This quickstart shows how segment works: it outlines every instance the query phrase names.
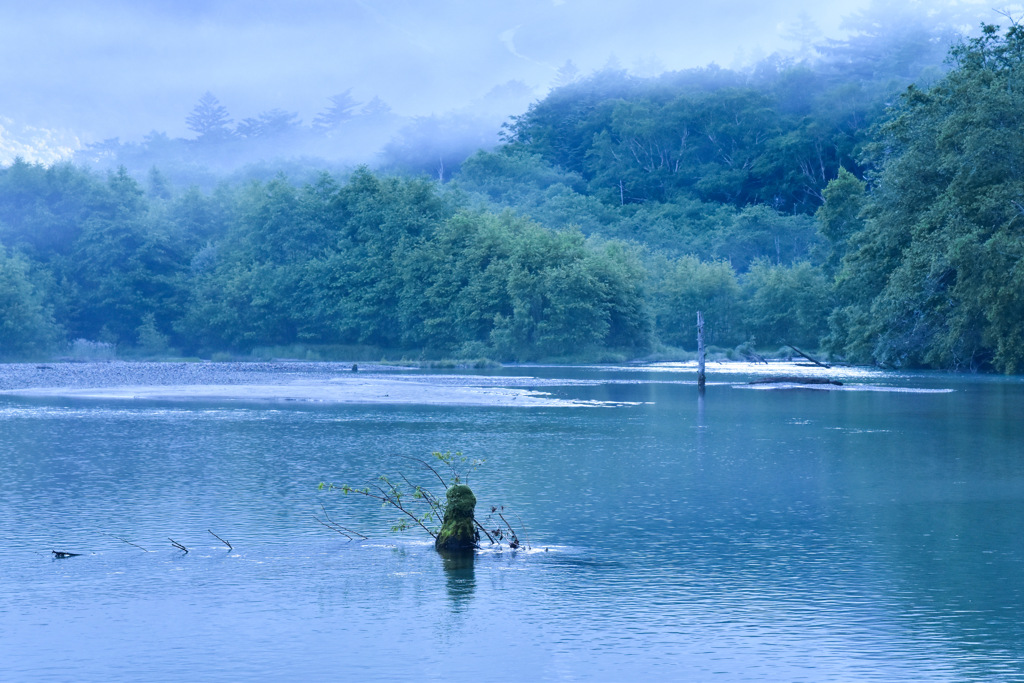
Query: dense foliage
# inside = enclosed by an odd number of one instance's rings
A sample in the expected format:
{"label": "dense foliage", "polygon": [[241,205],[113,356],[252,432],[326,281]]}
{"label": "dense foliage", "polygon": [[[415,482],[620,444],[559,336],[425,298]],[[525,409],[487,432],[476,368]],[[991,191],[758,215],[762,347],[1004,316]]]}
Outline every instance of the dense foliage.
{"label": "dense foliage", "polygon": [[967,368],[992,367],[1005,372],[1024,371],[1024,241],[1020,235],[1024,220],[1024,30],[1015,25],[1002,37],[995,26],[986,26],[982,35],[955,48],[950,54],[957,68],[929,89],[909,88],[882,127],[868,155],[877,172],[868,194],[846,177],[833,182],[835,193],[826,206],[824,221],[835,249],[845,253],[836,283],[841,302],[831,318],[833,348],[853,358],[895,365]]}
{"label": "dense foliage", "polygon": [[255,347],[292,344],[353,345],[442,356],[530,360],[560,357],[598,357],[610,351],[629,356],[645,354],[661,342],[689,346],[695,305],[709,311],[713,342],[730,346],[751,338],[773,345],[790,338],[808,344],[823,312],[805,307],[816,323],[798,319],[799,333],[770,322],[772,305],[797,299],[811,274],[809,264],[777,265],[761,257],[742,278],[727,260],[654,254],[636,244],[584,234],[577,228],[550,229],[513,212],[483,210],[462,191],[449,191],[434,181],[378,175],[361,168],[342,181],[324,173],[315,183],[296,186],[283,177],[202,193],[194,189],[169,194],[154,175],[146,189],[122,170],[102,177],[72,165],[41,166],[18,162],[0,172],[4,204],[0,209],[0,237],[5,245],[0,271],[5,283],[3,354],[9,357],[31,355],[64,340],[83,339],[147,353],[247,352]]}
{"label": "dense foliage", "polygon": [[[370,171],[314,172],[306,165],[186,188],[153,167],[144,175],[122,167],[104,174],[67,163],[45,167],[17,161],[0,173],[0,357],[15,358],[107,345],[128,353],[202,355],[298,344],[428,356],[521,360],[629,357],[693,346],[694,313],[704,311],[710,343],[725,348],[748,344],[772,351],[784,343],[819,349],[856,362],[1019,372],[1024,368],[1024,246],[1019,235],[1024,206],[1024,33],[1016,25],[1004,34],[994,27],[952,49],[946,73],[927,55],[940,44],[938,33],[909,30],[887,44],[878,33],[820,47],[827,56],[815,62],[766,61],[747,73],[709,67],[642,80],[611,69],[567,82],[507,125],[504,145],[453,161],[458,173],[430,171],[431,178]],[[206,95],[189,118],[198,145],[214,150],[264,136],[279,137],[296,123],[282,111],[232,123],[215,98]],[[322,136],[352,122],[354,103],[339,94],[310,130]]]}

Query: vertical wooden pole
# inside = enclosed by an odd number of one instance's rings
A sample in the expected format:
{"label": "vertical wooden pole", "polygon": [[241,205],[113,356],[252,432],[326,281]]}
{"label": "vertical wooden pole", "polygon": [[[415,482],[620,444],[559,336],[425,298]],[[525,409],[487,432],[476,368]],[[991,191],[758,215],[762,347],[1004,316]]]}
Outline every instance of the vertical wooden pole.
{"label": "vertical wooden pole", "polygon": [[704,329],[704,319],[701,311],[697,311],[697,332],[698,354],[698,388],[701,393],[705,388],[705,352]]}

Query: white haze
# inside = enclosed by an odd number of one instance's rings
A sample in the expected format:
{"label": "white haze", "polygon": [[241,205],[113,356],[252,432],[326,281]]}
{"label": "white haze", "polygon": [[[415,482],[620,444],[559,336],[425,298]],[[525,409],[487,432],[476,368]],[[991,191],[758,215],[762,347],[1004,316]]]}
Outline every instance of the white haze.
{"label": "white haze", "polygon": [[543,97],[568,59],[584,74],[611,64],[643,76],[715,62],[729,67],[778,51],[799,55],[802,40],[842,36],[841,18],[866,7],[869,0],[789,0],[724,0],[717,2],[654,0],[529,0],[498,2],[483,0],[308,0],[297,2],[258,0],[185,0],[177,2],[139,2],[135,0],[5,2],[0,39],[0,164],[19,156],[48,163],[83,145],[113,137],[130,142],[155,129],[174,137],[191,137],[184,120],[204,92],[211,91],[237,121],[276,108],[296,113],[306,126],[328,105],[328,97],[347,91],[363,104],[378,96],[404,117],[491,108],[499,120],[523,111],[530,101]]}

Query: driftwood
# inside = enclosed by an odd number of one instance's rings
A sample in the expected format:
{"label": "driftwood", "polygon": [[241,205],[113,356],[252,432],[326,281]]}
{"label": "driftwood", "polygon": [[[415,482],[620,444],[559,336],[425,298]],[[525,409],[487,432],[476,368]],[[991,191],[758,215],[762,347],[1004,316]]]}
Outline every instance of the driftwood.
{"label": "driftwood", "polygon": [[799,355],[812,363],[816,366],[828,369],[832,366],[823,363],[805,353],[791,344],[785,344]]}
{"label": "driftwood", "polygon": [[52,550],[53,557],[60,559],[78,556],[82,555],[79,553],[74,553],[62,551]]}
{"label": "driftwood", "polygon": [[825,384],[842,386],[843,382],[826,378],[791,376],[773,376],[751,380],[748,384],[790,383],[797,384],[825,385]]}

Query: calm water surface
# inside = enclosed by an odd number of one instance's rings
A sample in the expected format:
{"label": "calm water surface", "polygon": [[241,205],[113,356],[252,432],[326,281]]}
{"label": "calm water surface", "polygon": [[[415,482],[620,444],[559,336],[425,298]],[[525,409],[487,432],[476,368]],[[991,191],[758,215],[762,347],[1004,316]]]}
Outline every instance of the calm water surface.
{"label": "calm water surface", "polygon": [[[1024,680],[1024,385],[1018,380],[928,374],[853,377],[854,390],[755,390],[714,383],[700,404],[691,374],[662,370],[530,368],[502,371],[532,378],[557,397],[642,403],[617,407],[473,408],[255,403],[121,402],[0,396],[0,680],[315,680],[364,679],[609,680],[654,676],[667,680],[895,681]],[[394,454],[426,456],[433,450],[459,450],[488,462],[470,478],[481,505],[504,504],[522,518],[533,551],[479,552],[470,562],[446,561],[419,534],[388,535],[393,515],[365,501],[317,489],[319,482],[363,484],[382,472],[420,474]],[[321,504],[339,521],[372,535],[370,541],[350,542],[316,523]],[[51,549],[84,553],[81,557],[53,560]],[[597,384],[550,383],[558,378],[600,380]],[[169,537],[191,548],[187,555],[171,547]],[[208,529],[234,544],[228,551]]]}

